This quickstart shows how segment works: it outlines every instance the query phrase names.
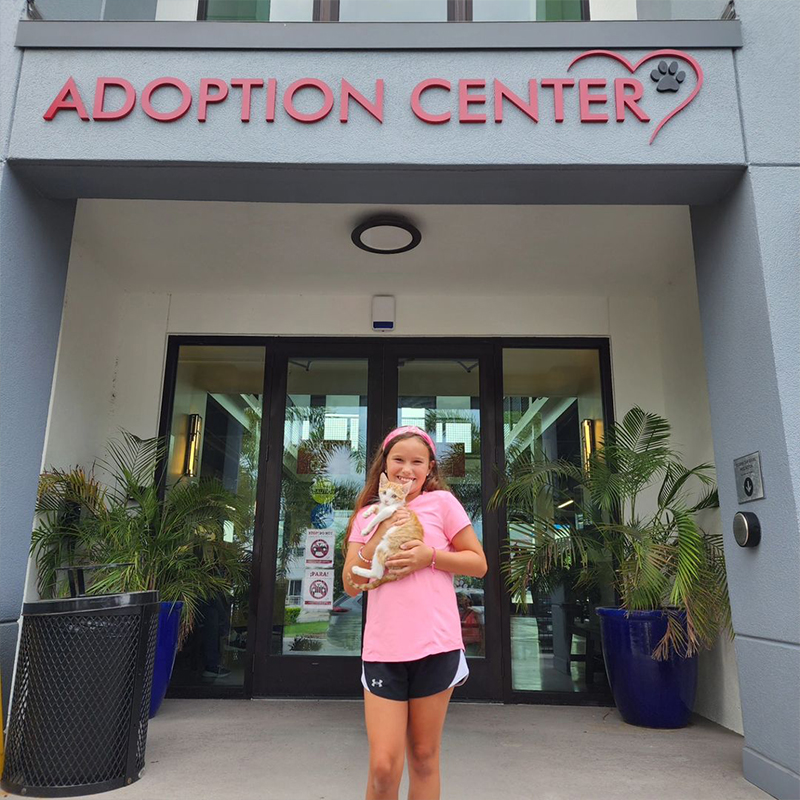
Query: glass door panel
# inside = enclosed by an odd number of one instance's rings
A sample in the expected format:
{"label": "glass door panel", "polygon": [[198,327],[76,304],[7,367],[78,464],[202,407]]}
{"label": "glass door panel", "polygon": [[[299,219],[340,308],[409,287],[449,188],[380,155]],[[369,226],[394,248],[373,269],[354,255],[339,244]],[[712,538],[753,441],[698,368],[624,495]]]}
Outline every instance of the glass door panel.
{"label": "glass door panel", "polygon": [[[401,358],[398,362],[398,392],[397,425],[416,425],[427,431],[435,442],[440,472],[469,515],[478,538],[483,542],[482,508],[480,386],[478,358],[457,359]],[[468,658],[483,659],[486,653],[484,579],[456,576],[455,581],[457,599],[462,620],[462,633]]]}
{"label": "glass door panel", "polygon": [[270,655],[298,658],[336,656],[361,657],[362,596],[350,597],[342,590],[341,573],[343,566],[342,543],[354,503],[365,482],[367,419],[368,359],[310,358],[301,356],[288,359],[276,558],[272,636],[270,642]]}
{"label": "glass door panel", "polygon": [[184,345],[179,348],[169,433],[166,484],[168,492],[179,483],[215,480],[242,499],[247,514],[238,524],[226,522],[223,528],[224,540],[238,546],[244,568],[241,580],[232,589],[201,601],[197,608],[194,628],[176,657],[171,683],[172,689],[242,687],[245,679],[251,565],[253,544],[264,382],[265,347],[261,346],[206,346]]}
{"label": "glass door panel", "polygon": [[[536,349],[515,349],[503,350],[503,433],[507,470],[521,469],[532,459],[567,459],[579,464],[602,438],[604,414],[598,350]],[[613,603],[613,592],[609,586],[590,591],[576,589],[573,585],[576,573],[568,571],[557,585],[548,587],[534,576],[526,596],[524,609],[511,606],[511,662],[513,691],[581,692],[606,691],[606,683],[603,668],[599,621],[594,611],[595,606]],[[535,499],[537,516],[581,527],[581,519],[575,508],[576,488],[563,482],[556,492],[543,492]],[[509,507],[506,512],[509,539],[529,541],[536,535],[530,520],[523,511]]]}

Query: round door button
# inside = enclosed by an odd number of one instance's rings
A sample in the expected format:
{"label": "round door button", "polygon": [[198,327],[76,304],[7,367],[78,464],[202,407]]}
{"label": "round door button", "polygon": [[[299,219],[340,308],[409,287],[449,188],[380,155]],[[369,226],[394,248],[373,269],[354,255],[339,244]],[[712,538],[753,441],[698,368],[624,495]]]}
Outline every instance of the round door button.
{"label": "round door button", "polygon": [[759,544],[761,533],[760,523],[756,514],[749,512],[737,512],[734,517],[733,524],[733,531],[735,539],[738,545],[742,547],[754,547]]}

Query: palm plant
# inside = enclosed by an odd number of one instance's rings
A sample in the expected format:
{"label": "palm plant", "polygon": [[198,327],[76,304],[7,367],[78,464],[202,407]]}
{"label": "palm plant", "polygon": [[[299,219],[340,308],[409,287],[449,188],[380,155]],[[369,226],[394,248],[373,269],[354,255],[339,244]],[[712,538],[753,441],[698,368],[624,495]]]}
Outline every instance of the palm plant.
{"label": "palm plant", "polygon": [[[698,524],[697,513],[719,505],[711,463],[687,469],[669,443],[671,430],[668,420],[635,407],[607,431],[603,446],[592,453],[585,465],[565,460],[550,460],[527,451],[510,460],[506,475],[490,505],[506,505],[509,526],[517,535],[507,546],[503,570],[509,590],[521,603],[529,586],[559,582],[569,573],[575,578],[575,587],[590,590],[607,584],[614,587],[625,610],[663,610],[667,616],[667,630],[652,655],[660,661],[675,653],[687,657],[712,646],[723,628],[732,636],[730,608],[721,534],[704,532]],[[576,522],[556,522],[553,514],[542,512],[568,500],[574,503]]]}
{"label": "palm plant", "polygon": [[162,601],[183,601],[180,642],[194,627],[198,606],[205,600],[226,592],[243,577],[243,552],[240,543],[225,541],[223,534],[226,521],[240,525],[244,512],[240,499],[215,480],[178,481],[161,500],[155,469],[167,453],[163,438],[142,439],[124,430],[121,439],[109,442],[107,458],[98,464],[108,472],[110,480],[106,485],[80,468],[46,471],[40,479],[37,507],[37,526],[33,533],[32,549],[38,567],[40,596],[49,598],[60,591],[56,570],[66,564],[117,564],[100,572],[88,591],[92,594],[158,590]]}

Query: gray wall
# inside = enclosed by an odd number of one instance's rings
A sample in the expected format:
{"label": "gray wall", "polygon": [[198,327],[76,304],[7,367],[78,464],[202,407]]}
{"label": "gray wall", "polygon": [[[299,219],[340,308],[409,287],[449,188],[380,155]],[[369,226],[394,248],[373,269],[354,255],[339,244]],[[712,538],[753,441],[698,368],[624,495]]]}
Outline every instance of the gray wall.
{"label": "gray wall", "polygon": [[[800,97],[781,88],[800,82],[797,33],[800,28],[800,8],[796,3],[737,0],[737,9],[743,21],[744,48],[735,55],[749,170],[735,191],[719,205],[691,211],[722,516],[728,527],[738,509],[757,513],[762,525],[762,542],[756,549],[739,549],[730,534],[726,539],[726,559],[731,590],[745,737],[744,776],[778,798],[800,798],[800,580],[800,380],[800,315],[797,310],[800,297],[800,137]],[[737,501],[732,460],[754,451],[761,451],[766,498],[740,506]],[[779,81],[774,74],[776,61],[781,64]]]}
{"label": "gray wall", "polygon": [[24,3],[20,1],[0,4],[0,63],[3,75],[11,78],[0,83],[0,140],[3,154],[0,163],[0,370],[2,377],[0,384],[0,538],[3,542],[0,563],[0,669],[3,679],[3,707],[6,714],[25,578],[37,483],[41,462],[61,316],[75,202],[46,200],[16,178],[6,159],[9,127],[20,57],[13,47],[13,33]]}

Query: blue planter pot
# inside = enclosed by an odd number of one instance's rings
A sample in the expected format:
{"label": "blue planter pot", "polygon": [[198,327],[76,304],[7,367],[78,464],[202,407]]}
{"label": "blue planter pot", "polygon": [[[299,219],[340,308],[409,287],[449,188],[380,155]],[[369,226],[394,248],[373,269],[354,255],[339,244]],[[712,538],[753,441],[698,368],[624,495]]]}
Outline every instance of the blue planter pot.
{"label": "blue planter pot", "polygon": [[181,614],[184,602],[176,601],[174,602],[161,602],[159,615],[157,639],[150,704],[149,718],[154,718],[165,696],[172,672],[176,656]]}
{"label": "blue planter pot", "polygon": [[687,659],[674,654],[667,660],[659,661],[652,659],[652,652],[666,631],[666,613],[659,611],[634,611],[629,613],[620,608],[596,608],[600,619],[606,671],[617,707],[624,721],[630,724],[653,728],[680,728],[688,724],[695,701],[698,670],[697,655]]}

